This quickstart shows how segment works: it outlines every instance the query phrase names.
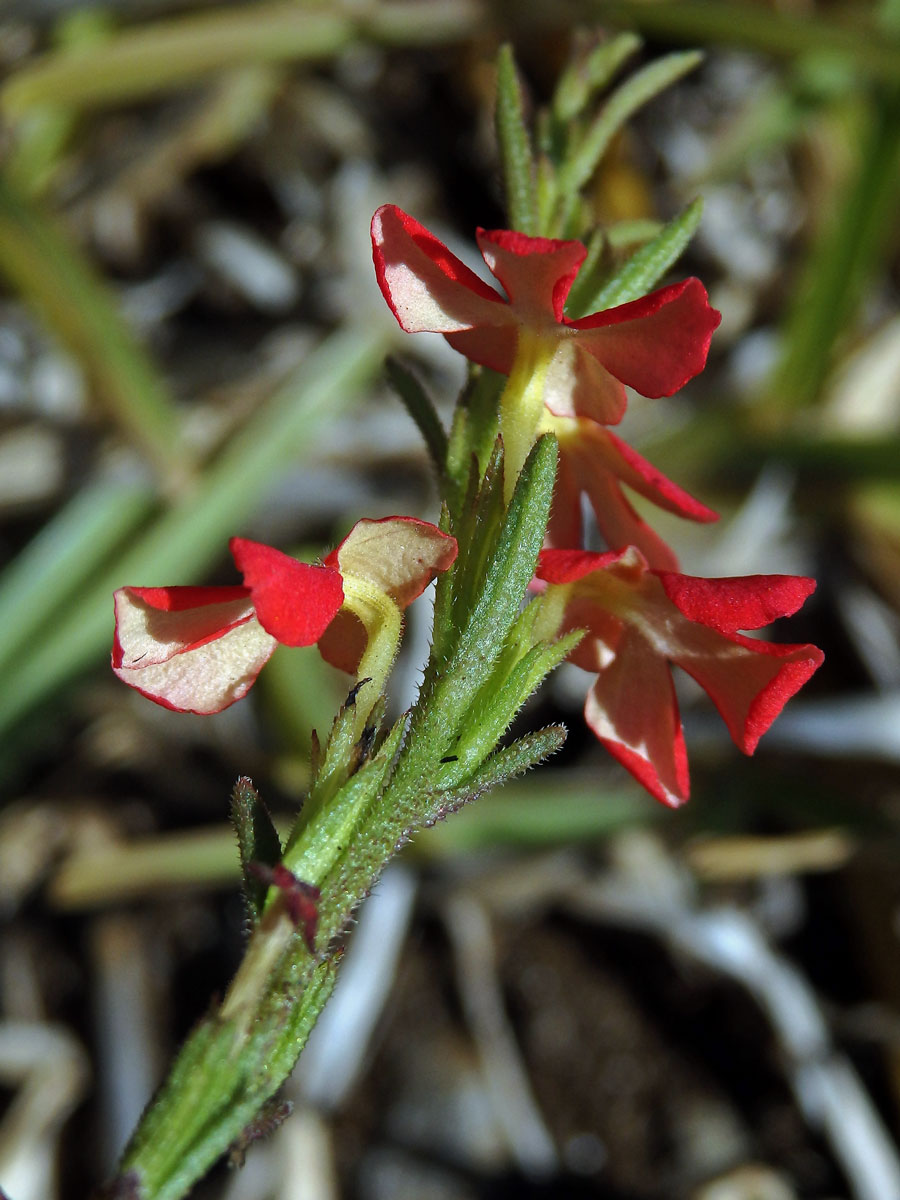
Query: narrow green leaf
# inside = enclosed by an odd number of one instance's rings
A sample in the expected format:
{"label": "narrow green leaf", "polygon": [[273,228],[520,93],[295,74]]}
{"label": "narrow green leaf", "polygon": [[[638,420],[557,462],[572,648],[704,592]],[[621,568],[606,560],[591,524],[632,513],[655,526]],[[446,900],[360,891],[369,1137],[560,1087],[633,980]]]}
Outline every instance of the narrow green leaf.
{"label": "narrow green leaf", "polygon": [[476,493],[464,510],[455,528],[461,551],[454,568],[452,579],[454,600],[452,614],[457,634],[461,633],[482,583],[487,560],[495,541],[503,516],[503,467],[502,446],[498,438],[493,454]]}
{"label": "narrow green leaf", "polygon": [[467,389],[464,401],[467,413],[468,453],[474,456],[480,470],[485,472],[495,444],[498,429],[500,396],[507,382],[506,376],[485,367],[475,368],[472,381]]}
{"label": "narrow green leaf", "polygon": [[566,739],[567,729],[562,725],[548,727],[525,736],[508,747],[499,750],[491,756],[479,771],[463,783],[436,793],[430,799],[426,823],[431,824],[444,818],[496,786],[523,774],[561,749]]}
{"label": "narrow green leaf", "polygon": [[142,1185],[141,1194],[156,1199],[171,1194],[164,1187],[172,1174],[178,1170],[193,1140],[203,1129],[215,1112],[225,1108],[243,1074],[241,1059],[234,1054],[236,1039],[233,1024],[206,1018],[187,1040],[154,1104],[145,1114],[123,1156],[120,1168],[122,1175],[132,1169],[137,1172]]}
{"label": "narrow green leaf", "polygon": [[[319,810],[330,803],[332,797],[343,785],[350,774],[359,767],[361,750],[357,703],[363,703],[365,712],[371,708],[371,727],[376,733],[384,713],[384,697],[377,697],[372,708],[371,693],[375,685],[371,678],[362,678],[355,683],[335,716],[321,762],[314,779],[311,790],[289,842],[289,846],[293,844],[300,830],[305,827]],[[354,755],[354,744],[358,751]]]}
{"label": "narrow green leaf", "polygon": [[504,44],[498,52],[497,67],[496,131],[510,227],[532,236],[537,234],[537,207],[533,151],[524,113],[524,98],[512,48],[509,44]]}
{"label": "narrow green leaf", "polygon": [[633,33],[622,33],[609,40],[599,41],[597,33],[577,31],[571,60],[562,73],[553,96],[552,109],[554,118],[561,124],[568,123],[581,113],[594,93],[606,87],[624,63],[640,49],[642,44],[640,37]]}
{"label": "narrow green leaf", "polygon": [[[165,1085],[143,1117],[132,1143],[127,1147],[120,1167],[120,1177],[134,1170],[140,1183],[139,1195],[150,1200],[179,1200],[216,1160],[233,1144],[265,1101],[274,1094],[290,1072],[335,984],[338,960],[335,955],[320,963],[308,958],[303,989],[276,981],[268,1020],[262,1018],[246,1043],[238,1050],[233,1027],[210,1020],[199,1027],[184,1046]],[[284,994],[296,995],[299,989],[303,992],[297,1004],[285,1005]]]}
{"label": "narrow green leaf", "polygon": [[446,473],[448,441],[446,433],[431,399],[421,382],[414,373],[395,357],[388,357],[386,364],[386,370],[390,382],[422,434],[439,477],[443,478]]}
{"label": "narrow green leaf", "polygon": [[587,255],[573,283],[566,301],[566,311],[569,316],[589,311],[584,306],[597,287],[597,281],[608,273],[611,257],[609,250],[610,246],[607,230],[602,226],[597,226],[586,243]]}
{"label": "narrow green leaf", "polygon": [[605,232],[610,246],[615,250],[625,249],[630,246],[638,246],[650,241],[660,233],[664,227],[662,222],[649,218],[635,218],[618,221],[606,227]]}
{"label": "narrow green leaf", "polygon": [[268,887],[253,871],[252,864],[259,863],[273,867],[281,860],[282,850],[280,838],[267,808],[249,778],[242,776],[236,781],[232,793],[231,817],[237,838],[245,897],[251,919],[255,923],[261,916]]}
{"label": "narrow green leaf", "polygon": [[623,827],[650,824],[666,811],[640,788],[626,786],[620,789],[604,787],[595,776],[573,776],[570,770],[555,771],[550,769],[516,783],[508,783],[492,794],[479,796],[476,804],[467,805],[449,821],[442,821],[416,838],[410,849],[410,855],[427,859],[499,847],[545,847],[561,843],[582,842],[603,838]]}
{"label": "narrow green leaf", "polygon": [[538,215],[537,220],[539,236],[550,236],[552,232],[553,215],[558,205],[560,192],[558,174],[555,166],[547,154],[543,153],[538,157],[537,168],[537,207]]}
{"label": "narrow green leaf", "polygon": [[535,646],[522,657],[502,679],[491,678],[472,706],[472,717],[462,734],[455,751],[462,771],[475,769],[506,732],[517,714],[551,671],[562,662],[583,637],[582,631],[574,631],[553,644],[542,643]]}
{"label": "narrow green leaf", "polygon": [[506,517],[482,575],[482,585],[473,605],[459,644],[458,656],[462,665],[480,658],[483,665],[476,673],[485,677],[501,652],[510,628],[517,618],[521,601],[531,580],[546,528],[556,471],[557,443],[551,435],[540,439],[532,449],[517,483]]}
{"label": "narrow green leaf", "polygon": [[636,72],[614,91],[587,130],[580,144],[569,159],[560,169],[560,191],[564,197],[575,195],[590,179],[614,136],[634,113],[666,88],[697,66],[703,57],[698,50],[670,54],[651,63]]}
{"label": "narrow green leaf", "polygon": [[543,436],[532,449],[518,479],[506,517],[488,553],[479,588],[449,663],[431,662],[394,781],[398,788],[418,786],[418,780],[443,756],[453,753],[453,743],[471,702],[493,670],[519,614],[520,606],[531,578],[547,525],[556,471],[557,444],[552,435]]}
{"label": "narrow green leaf", "polygon": [[[435,583],[433,619],[432,624],[432,653],[429,661],[445,662],[449,652],[448,648],[452,637],[453,587],[454,566],[447,571],[441,573]],[[441,532],[451,533],[452,524],[447,503],[443,501],[441,515],[438,525]]]}
{"label": "narrow green leaf", "polygon": [[407,721],[404,716],[396,722],[376,755],[356,772],[323,807],[314,793],[309,799],[309,811],[303,812],[288,840],[283,859],[284,865],[303,881],[320,886],[352,837],[364,813],[379,795],[406,730]]}
{"label": "narrow green leaf", "polygon": [[499,399],[506,382],[506,377],[487,368],[471,367],[468,382],[455,410],[447,451],[447,475],[454,486],[452,494],[446,497],[454,517],[465,511],[465,505],[460,509],[460,502],[473,490],[471,480],[473,457],[478,475],[483,474],[487,469],[497,436],[499,416]]}
{"label": "narrow green leaf", "polygon": [[634,300],[650,292],[683,252],[699,225],[702,214],[703,201],[699,197],[680,214],[667,224],[659,234],[635,253],[614,276],[582,302],[580,291],[573,302],[573,315],[582,316]]}
{"label": "narrow green leaf", "polygon": [[[158,1200],[181,1200],[214,1162],[227,1152],[267,1100],[274,1095],[292,1071],[316,1021],[334,989],[340,957],[333,955],[323,961],[315,964],[302,981],[302,995],[298,1003],[290,1005],[281,1001],[280,1010],[271,1022],[262,1022],[246,1056],[241,1085],[223,1111],[218,1111],[184,1154],[167,1186],[158,1192]],[[286,979],[281,986],[281,994],[296,995],[300,989],[296,981]]]}
{"label": "narrow green leaf", "polygon": [[[456,537],[459,549],[459,556],[451,568],[438,577],[435,587],[435,601],[432,630],[432,652],[425,670],[423,688],[426,693],[434,681],[435,675],[449,659],[458,639],[460,630],[456,615],[461,595],[470,576],[469,563],[473,551],[472,538],[479,519],[484,520],[485,489],[491,479],[496,479],[498,471],[490,462],[483,478],[473,455],[469,463],[468,482],[459,493],[463,498],[457,502],[455,513],[446,508],[446,526],[442,529]],[[494,502],[498,512],[502,497],[502,467],[498,479],[493,485]],[[457,406],[457,418],[461,410]]]}

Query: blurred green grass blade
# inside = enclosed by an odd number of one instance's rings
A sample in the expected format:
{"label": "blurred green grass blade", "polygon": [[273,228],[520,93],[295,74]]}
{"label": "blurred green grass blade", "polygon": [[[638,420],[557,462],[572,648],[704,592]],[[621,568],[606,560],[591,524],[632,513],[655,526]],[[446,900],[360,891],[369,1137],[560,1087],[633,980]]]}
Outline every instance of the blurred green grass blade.
{"label": "blurred green grass blade", "polygon": [[524,95],[512,48],[509,44],[504,44],[498,52],[496,68],[497,74],[495,123],[509,227],[531,236],[538,234],[538,216],[534,156],[524,111]]}
{"label": "blurred green grass blade", "polygon": [[670,267],[680,256],[696,231],[702,215],[702,199],[697,199],[663,228],[652,240],[637,250],[616,275],[596,291],[591,291],[592,280],[589,274],[584,285],[577,290],[573,285],[574,298],[570,295],[573,315],[581,316],[635,300],[652,290]]}
{"label": "blurred green grass blade", "polygon": [[756,87],[740,109],[715,138],[709,159],[703,167],[690,175],[690,186],[698,191],[711,182],[727,180],[744,173],[749,162],[760,158],[806,134],[814,117],[829,106],[845,103],[855,84],[854,74],[849,62],[836,59],[833,55],[810,53],[797,61],[792,70]]}
{"label": "blurred green grass blade", "polygon": [[78,672],[99,664],[112,640],[111,593],[121,585],[193,583],[225,553],[227,536],[238,532],[279,471],[314,452],[316,435],[323,423],[349,405],[380,368],[387,342],[382,332],[351,328],[330,335],[310,356],[289,383],[230,442],[190,493],[154,522],[129,551],[104,568],[47,628],[42,639],[14,661],[4,676],[4,688],[0,696],[0,728],[7,727],[69,682]]}
{"label": "blurred green grass blade", "polygon": [[633,74],[611,94],[559,172],[559,189],[564,198],[574,196],[589,181],[613,138],[633,114],[662,91],[698,65],[703,56],[697,50],[670,54],[654,61]]}
{"label": "blurred green grass blade", "polygon": [[71,591],[73,578],[77,585],[95,573],[109,556],[151,511],[156,501],[153,491],[145,486],[114,481],[104,481],[87,486],[52,520],[35,537],[22,552],[0,575],[0,665],[42,637],[41,631],[54,611]]}
{"label": "blurred green grass blade", "polygon": [[[608,790],[590,778],[570,779],[567,772],[549,770],[527,780],[506,783],[501,791],[481,797],[454,814],[452,819],[420,832],[403,853],[415,859],[438,859],[474,851],[504,848],[535,848],[598,840],[625,827],[653,822],[666,811],[646,794],[636,789]],[[125,841],[121,845],[75,848],[62,862],[48,885],[48,899],[54,909],[73,910],[100,907],[158,894],[167,888],[191,886],[211,888],[234,885],[241,876],[233,829],[223,826],[188,830]],[[289,822],[277,814],[274,823],[283,837],[288,834]]]}
{"label": "blurred green grass blade", "polygon": [[896,237],[900,180],[900,90],[894,90],[879,103],[876,96],[864,118],[857,167],[832,218],[810,250],[805,270],[785,325],[783,355],[758,411],[763,421],[777,419],[778,414],[815,403],[832,365],[834,345],[843,331],[851,328],[867,282],[882,262],[888,243]]}
{"label": "blurred green grass blade", "polygon": [[652,821],[664,811],[648,796],[635,790],[610,791],[599,786],[596,781],[581,780],[574,783],[559,778],[560,772],[545,770],[526,783],[506,783],[498,793],[481,797],[455,814],[452,818],[418,834],[409,853],[428,858],[442,857],[503,846],[516,847],[537,847],[602,838],[623,827]]}
{"label": "blurred green grass blade", "polygon": [[285,81],[287,68],[265,64],[247,66],[224,72],[213,83],[206,86],[197,102],[187,105],[183,114],[170,120],[164,135],[137,161],[129,165],[120,175],[118,183],[141,206],[153,209],[170,194],[175,180],[183,179],[200,167],[229,156],[260,126]]}
{"label": "blurred green grass blade", "polygon": [[798,472],[805,482],[876,481],[900,481],[900,439],[896,436],[861,437],[825,437],[780,430],[772,436],[741,435],[739,446],[725,443],[721,446],[718,468],[727,473],[730,479],[749,479],[768,463],[785,463]]}
{"label": "blurred green grass blade", "polygon": [[[32,107],[18,123],[6,157],[6,175],[25,194],[39,194],[47,187],[56,171],[64,150],[77,124],[77,115],[64,105],[49,101],[43,105]],[[93,7],[83,8],[77,7],[60,17],[53,31],[55,47],[60,54],[77,54],[88,48],[94,50],[111,36],[113,29],[109,13]]]}
{"label": "blurred green grass blade", "polygon": [[12,121],[36,105],[49,103],[79,108],[120,103],[178,87],[216,71],[252,63],[314,60],[334,56],[359,39],[383,40],[390,44],[415,44],[457,39],[473,28],[478,13],[474,6],[459,0],[433,5],[405,1],[360,8],[292,3],[264,3],[216,9],[138,25],[123,31],[95,51],[85,48],[79,55],[51,52],[13,74],[0,92],[0,107]]}
{"label": "blurred green grass blade", "polygon": [[900,38],[875,28],[873,8],[871,28],[865,24],[866,8],[856,5],[847,6],[845,20],[823,16],[820,10],[813,15],[798,15],[736,0],[631,0],[583,0],[578,11],[585,20],[591,17],[616,25],[625,25],[653,35],[696,43],[719,43],[742,46],[777,56],[793,57],[815,51],[828,52],[838,59],[849,62],[859,71],[885,82],[895,83],[900,77]]}
{"label": "blurred green grass blade", "polygon": [[180,421],[167,387],[120,314],[113,295],[61,228],[33,204],[20,199],[9,185],[0,181],[0,271],[40,313],[52,331],[72,350],[93,380],[111,415],[127,435],[141,445],[165,480],[172,483],[180,482],[188,466],[180,438]]}
{"label": "blurred green grass blade", "polygon": [[15,141],[6,158],[6,175],[11,184],[24,195],[37,195],[45,191],[53,177],[76,123],[75,117],[66,109],[47,104],[30,109],[18,123]]}
{"label": "blurred green grass blade", "polygon": [[555,121],[563,125],[571,121],[583,111],[594,93],[606,87],[624,63],[641,48],[642,41],[635,33],[622,33],[609,40],[597,43],[596,35],[575,32],[576,42],[573,57],[560,76],[552,101],[552,111]]}

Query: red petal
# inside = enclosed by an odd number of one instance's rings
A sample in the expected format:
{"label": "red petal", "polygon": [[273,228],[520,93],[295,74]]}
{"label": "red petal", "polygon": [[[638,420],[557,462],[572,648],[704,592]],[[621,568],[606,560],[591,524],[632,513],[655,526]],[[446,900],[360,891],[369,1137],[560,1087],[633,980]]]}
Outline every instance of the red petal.
{"label": "red petal", "polygon": [[431,523],[408,517],[393,516],[378,520],[364,519],[358,522],[339,545],[325,560],[327,567],[339,566],[341,573],[366,580],[388,595],[403,609],[411,603],[439,573],[449,568],[457,556],[457,543],[453,537],[443,533]]}
{"label": "red petal", "polygon": [[775,619],[795,613],[815,589],[816,583],[812,578],[780,575],[708,579],[688,576],[663,571],[658,575],[667,596],[685,617],[727,634],[741,630],[763,628]]}
{"label": "red petal", "polygon": [[[245,695],[278,643],[254,619],[252,606],[246,595],[237,599],[208,603],[192,609],[178,606],[187,593],[206,595],[228,593],[246,589],[124,589],[116,592],[116,633],[112,658],[113,671],[121,680],[153,701],[171,709],[206,714],[218,712]],[[168,598],[174,602],[163,607]]]}
{"label": "red petal", "polygon": [[445,334],[446,340],[453,348],[471,361],[503,374],[509,374],[512,368],[517,344],[517,327],[513,324],[500,325],[494,324],[485,324],[478,327],[454,333]]}
{"label": "red petal", "polygon": [[544,404],[554,414],[561,417],[584,416],[602,424],[614,424],[621,420],[626,408],[626,396],[623,384],[573,338],[562,336],[547,370],[544,386]]}
{"label": "red petal", "polygon": [[589,482],[587,491],[599,531],[612,550],[620,550],[628,546],[635,546],[640,550],[651,567],[663,569],[677,569],[678,563],[676,556],[666,543],[640,516],[626,498],[613,475],[600,469]]}
{"label": "red petal", "polygon": [[448,333],[483,324],[496,324],[512,320],[508,307],[499,295],[468,268],[422,225],[396,206],[386,205],[377,210],[370,225],[376,275],[383,294],[401,327],[408,332],[430,331]]}
{"label": "red petal", "polygon": [[[610,470],[617,478],[661,508],[683,518],[705,523],[718,521],[718,513],[704,505],[672,481],[625,442],[609,431],[592,424],[588,434],[592,444],[604,443],[607,448],[605,455]],[[588,423],[582,422],[582,427]]]}
{"label": "red petal", "polygon": [[545,547],[564,549],[579,545],[582,541],[583,525],[581,502],[582,485],[572,457],[564,453],[561,442],[557,474],[545,543]]}
{"label": "red petal", "polygon": [[339,572],[329,567],[303,564],[271,547],[242,538],[232,538],[229,544],[235,562],[251,592],[258,620],[263,628],[285,646],[306,646],[317,641],[342,605],[343,589]]}
{"label": "red petal", "polygon": [[249,589],[234,587],[171,587],[167,588],[120,588],[114,594],[116,624],[112,659],[114,668],[143,668],[164,662],[174,656],[197,648],[224,635],[253,617],[253,609]]}
{"label": "red petal", "polygon": [[588,696],[585,707],[585,721],[603,744],[656,798],[673,807],[683,803],[690,795],[686,753],[674,689],[668,665],[636,631],[629,629],[623,637],[611,664],[599,673],[597,681]]}
{"label": "red petal", "polygon": [[351,675],[357,675],[360,662],[367,645],[367,633],[365,627],[355,614],[345,609],[336,616],[318,641],[317,646],[324,659],[331,665]]}
{"label": "red petal", "polygon": [[696,680],[710,696],[724,720],[736,745],[747,754],[753,753],[761,736],[770,726],[787,702],[812,675],[825,658],[820,649],[811,645],[780,645],[738,635],[726,636],[699,624],[679,630],[679,638],[686,644],[673,660]]}
{"label": "red petal", "polygon": [[649,398],[670,395],[701,371],[705,365],[712,333],[720,322],[720,314],[709,306],[706,290],[698,279],[692,278],[658,290],[643,298],[570,323],[568,327],[575,332],[579,345],[595,357],[616,378]]}
{"label": "red petal", "polygon": [[[612,550],[632,545],[640,549],[652,568],[667,570],[677,569],[676,557],[666,544],[637,513],[622,493],[620,484],[624,483],[660,507],[684,517],[700,521],[717,520],[717,515],[672,482],[623,441],[594,421],[580,420],[576,422],[559,422],[556,427],[560,438],[560,460],[557,486],[579,487],[587,493],[594,511],[598,528]],[[566,543],[559,539],[552,520],[549,532],[552,545],[571,545],[580,540],[580,532]]]}
{"label": "red petal", "polygon": [[176,612],[247,598],[251,595],[249,588],[237,586],[226,587],[210,586],[203,587],[193,586],[174,586],[170,587],[133,587],[126,590],[156,610]]}
{"label": "red petal", "polygon": [[563,584],[577,581],[586,577],[595,571],[603,570],[623,559],[623,551],[596,553],[582,550],[546,549],[539,554],[536,570],[537,577],[553,584]]}
{"label": "red petal", "polygon": [[599,673],[608,667],[628,636],[627,624],[596,601],[594,597],[581,595],[576,588],[568,599],[559,636],[575,630],[583,630],[587,633],[569,655],[567,659],[587,672]]}
{"label": "red petal", "polygon": [[586,248],[579,242],[527,236],[519,232],[503,230],[488,231],[477,229],[478,245],[490,270],[504,287],[516,316],[523,324],[534,325],[562,322],[564,305],[573,282],[586,256]]}

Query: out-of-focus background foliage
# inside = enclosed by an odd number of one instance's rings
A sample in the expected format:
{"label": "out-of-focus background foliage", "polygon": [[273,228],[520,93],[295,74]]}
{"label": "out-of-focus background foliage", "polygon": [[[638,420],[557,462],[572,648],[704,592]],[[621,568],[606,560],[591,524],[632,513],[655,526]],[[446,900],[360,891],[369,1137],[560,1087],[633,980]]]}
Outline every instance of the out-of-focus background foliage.
{"label": "out-of-focus background foliage", "polygon": [[[475,226],[504,223],[492,129],[493,61],[500,42],[512,40],[533,105],[546,101],[575,39],[636,31],[634,67],[672,49],[702,48],[703,64],[631,120],[591,185],[596,221],[645,233],[701,194],[705,217],[680,270],[702,276],[723,316],[706,373],[671,401],[633,401],[625,432],[648,457],[723,513],[718,527],[665,526],[689,573],[804,572],[818,576],[818,594],[778,637],[821,644],[827,663],[747,761],[690,687],[682,693],[695,796],[678,814],[656,807],[592,742],[579,724],[586,677],[564,668],[525,717],[531,726],[564,716],[573,731],[564,754],[528,781],[486,799],[411,845],[362,913],[337,996],[290,1087],[295,1116],[248,1152],[243,1170],[218,1169],[195,1193],[210,1200],[446,1200],[529,1194],[655,1200],[897,1200],[900,1174],[894,1139],[900,1102],[900,323],[897,258],[900,157],[900,5],[802,0],[583,0],[515,5],[475,0],[366,0],[362,3],[8,0],[0,6],[0,518],[0,902],[7,925],[0,948],[0,1182],[14,1200],[75,1200],[107,1171],[177,1043],[240,958],[242,917],[225,805],[235,775],[251,774],[275,812],[290,813],[304,793],[311,726],[325,729],[345,686],[312,652],[280,650],[247,701],[212,719],[175,716],[126,691],[107,671],[112,589],[120,585],[234,581],[224,546],[235,532],[315,556],[361,515],[437,512],[424,447],[381,376],[386,352],[408,355],[448,410],[462,370],[442,339],[401,335],[373,284],[367,224],[378,203],[398,202],[468,255]],[[414,611],[393,697],[408,704],[427,645],[428,615]]]}

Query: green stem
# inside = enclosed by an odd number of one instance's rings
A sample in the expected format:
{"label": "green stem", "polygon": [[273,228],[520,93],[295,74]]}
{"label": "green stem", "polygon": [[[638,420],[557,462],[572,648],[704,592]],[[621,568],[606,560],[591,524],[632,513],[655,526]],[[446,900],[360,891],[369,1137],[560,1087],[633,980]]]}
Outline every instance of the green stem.
{"label": "green stem", "polygon": [[[545,437],[527,459],[500,531],[491,525],[473,527],[472,539],[489,538],[489,553],[476,555],[486,562],[485,580],[474,600],[471,617],[450,663],[431,664],[436,686],[423,696],[410,718],[398,721],[372,756],[355,736],[360,721],[374,720],[377,698],[360,719],[352,701],[337,716],[325,757],[331,779],[318,781],[284,853],[283,864],[298,880],[320,890],[314,952],[290,920],[290,894],[272,888],[241,965],[220,1009],[201,1024],[182,1050],[161,1093],[143,1119],[122,1161],[120,1179],[135,1178],[139,1200],[178,1200],[240,1133],[290,1072],[317,1015],[327,998],[339,956],[334,944],[392,856],[413,832],[433,822],[442,804],[457,806],[467,798],[467,777],[474,794],[503,779],[502,772],[488,773],[487,782],[476,780],[478,763],[463,764],[446,754],[446,746],[466,734],[476,699],[495,673],[507,677],[511,666],[500,653],[515,627],[546,524],[556,462],[556,441]],[[400,612],[381,603],[367,614],[373,637],[359,669],[374,671],[380,686],[390,667],[399,634]],[[556,732],[544,749],[515,759],[514,771],[523,770],[559,746]],[[348,587],[356,612],[373,604],[364,587]],[[519,696],[510,699],[507,726],[522,701]]]}
{"label": "green stem", "polygon": [[365,628],[367,641],[357,672],[358,679],[369,681],[357,697],[354,706],[355,719],[352,740],[357,741],[362,736],[374,706],[383,691],[398,651],[402,630],[402,615],[400,609],[382,590],[360,578],[344,576],[344,606],[357,616]]}
{"label": "green stem", "polygon": [[522,327],[519,331],[515,359],[500,400],[500,429],[504,446],[504,504],[509,505],[516,483],[529,452],[537,439],[539,425],[543,413],[546,375],[557,346],[556,338],[552,339]]}

